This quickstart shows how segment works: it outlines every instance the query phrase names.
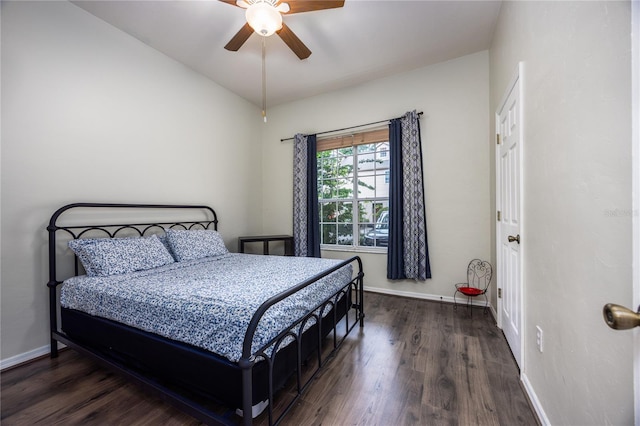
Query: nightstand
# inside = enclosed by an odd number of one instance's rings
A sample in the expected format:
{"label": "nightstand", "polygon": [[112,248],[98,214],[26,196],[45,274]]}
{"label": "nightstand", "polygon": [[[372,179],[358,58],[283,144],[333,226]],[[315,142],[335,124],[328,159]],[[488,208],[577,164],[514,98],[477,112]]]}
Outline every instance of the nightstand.
{"label": "nightstand", "polygon": [[264,236],[243,236],[238,238],[238,253],[244,253],[244,247],[245,243],[252,242],[263,242],[263,254],[268,256],[269,252],[269,243],[273,241],[284,241],[284,248],[285,256],[294,256],[293,245],[293,236],[287,235],[266,235]]}

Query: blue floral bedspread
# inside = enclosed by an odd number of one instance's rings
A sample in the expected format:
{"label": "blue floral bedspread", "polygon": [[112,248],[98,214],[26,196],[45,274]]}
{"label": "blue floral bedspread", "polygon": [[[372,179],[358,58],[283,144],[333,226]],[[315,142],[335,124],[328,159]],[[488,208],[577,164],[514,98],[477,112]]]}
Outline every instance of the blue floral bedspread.
{"label": "blue floral bedspread", "polygon": [[[61,289],[61,306],[112,320],[169,338],[209,350],[237,363],[242,354],[242,343],[252,315],[265,300],[338,264],[340,260],[296,257],[269,256],[230,253],[217,257],[174,263],[150,270],[106,277],[77,276],[66,280]],[[352,279],[352,266],[347,265],[301,291],[280,302],[266,312],[257,329],[253,344],[254,352]]]}

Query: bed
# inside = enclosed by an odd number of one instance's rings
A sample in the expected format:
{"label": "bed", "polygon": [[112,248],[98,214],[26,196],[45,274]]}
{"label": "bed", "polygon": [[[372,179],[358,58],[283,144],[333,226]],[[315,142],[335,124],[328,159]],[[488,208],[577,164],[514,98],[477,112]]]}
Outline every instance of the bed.
{"label": "bed", "polygon": [[278,424],[357,325],[363,327],[363,272],[360,257],[340,260],[229,253],[218,231],[218,220],[215,211],[207,206],[189,205],[76,203],[61,207],[52,216],[48,227],[51,357],[58,356],[58,343],[64,344],[105,364],[206,424],[252,424],[253,418],[264,412],[269,424]]}

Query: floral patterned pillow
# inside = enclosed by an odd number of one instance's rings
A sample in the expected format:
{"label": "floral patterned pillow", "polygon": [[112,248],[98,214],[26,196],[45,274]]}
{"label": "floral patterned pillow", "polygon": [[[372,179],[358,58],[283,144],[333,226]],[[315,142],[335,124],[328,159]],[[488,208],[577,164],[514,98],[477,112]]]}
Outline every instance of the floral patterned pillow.
{"label": "floral patterned pillow", "polygon": [[158,237],[161,242],[167,250],[171,255],[175,262],[176,259],[175,256],[172,251],[171,247],[169,243],[168,238],[166,235],[158,235]]}
{"label": "floral patterned pillow", "polygon": [[105,276],[121,274],[150,269],[175,262],[173,257],[155,234],[149,237],[135,238],[111,238],[89,239],[77,239],[69,242],[69,246],[79,258],[88,276]]}
{"label": "floral patterned pillow", "polygon": [[221,236],[217,231],[211,230],[178,230],[168,229],[166,232],[167,238],[173,254],[177,262],[197,259],[207,257],[219,256],[228,253],[228,251]]}

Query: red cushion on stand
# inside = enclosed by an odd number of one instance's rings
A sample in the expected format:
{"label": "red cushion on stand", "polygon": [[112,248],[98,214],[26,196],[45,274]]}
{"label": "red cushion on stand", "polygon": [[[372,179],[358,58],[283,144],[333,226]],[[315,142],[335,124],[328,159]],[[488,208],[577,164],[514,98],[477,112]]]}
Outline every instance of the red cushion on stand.
{"label": "red cushion on stand", "polygon": [[462,293],[468,296],[476,296],[481,294],[484,292],[481,289],[472,287],[461,287],[457,289]]}

